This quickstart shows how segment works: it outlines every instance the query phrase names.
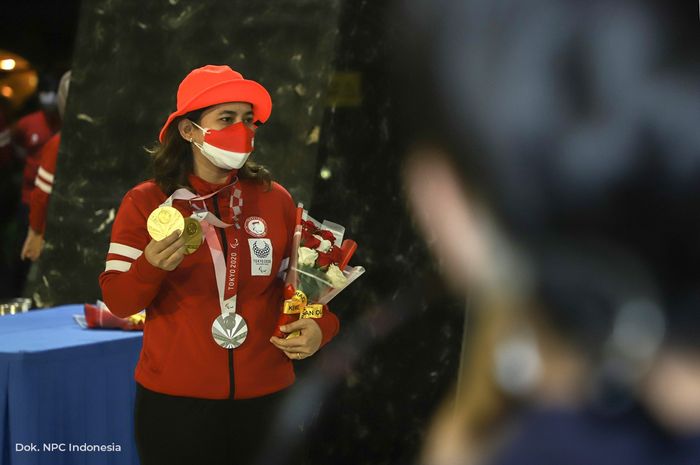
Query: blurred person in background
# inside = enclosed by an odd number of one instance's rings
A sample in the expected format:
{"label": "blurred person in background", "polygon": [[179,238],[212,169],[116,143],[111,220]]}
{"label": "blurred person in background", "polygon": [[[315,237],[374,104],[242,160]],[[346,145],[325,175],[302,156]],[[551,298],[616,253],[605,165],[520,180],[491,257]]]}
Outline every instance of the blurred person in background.
{"label": "blurred person in background", "polygon": [[[61,137],[62,132],[58,131],[44,144],[39,153],[39,165],[30,197],[29,214],[29,226],[21,254],[21,259],[35,261],[39,258],[43,247],[48,205],[53,186]],[[60,80],[56,100],[59,117],[62,122],[65,112],[65,106],[69,89],[71,72],[67,71]]]}
{"label": "blurred person in background", "polygon": [[61,116],[59,112],[56,85],[55,79],[45,78],[38,91],[39,110],[20,118],[14,126],[12,132],[12,138],[15,148],[15,153],[24,165],[22,192],[22,203],[28,209],[31,194],[39,165],[39,153],[43,145],[61,128]]}
{"label": "blurred person in background", "polygon": [[30,263],[21,259],[25,233],[29,224],[29,205],[31,196],[38,170],[40,151],[44,144],[60,129],[61,119],[58,111],[56,85],[55,79],[45,76],[40,83],[37,97],[40,109],[19,119],[12,127],[12,139],[15,162],[22,166],[21,201],[17,207],[16,218],[17,236],[12,240],[13,246],[12,255],[14,259],[11,268],[11,297],[17,297],[23,293]]}
{"label": "blurred person in background", "polygon": [[409,205],[449,284],[469,297],[465,345],[455,396],[446,399],[428,435],[422,462],[430,465],[483,463],[503,465],[538,464],[700,464],[700,213],[700,72],[697,67],[698,10],[640,1],[609,2],[474,0],[460,2],[415,0],[401,4],[402,49],[412,52],[399,57],[399,71],[412,70],[412,79],[402,90],[399,114],[415,116],[415,107],[431,117],[399,120],[406,135],[404,181]]}

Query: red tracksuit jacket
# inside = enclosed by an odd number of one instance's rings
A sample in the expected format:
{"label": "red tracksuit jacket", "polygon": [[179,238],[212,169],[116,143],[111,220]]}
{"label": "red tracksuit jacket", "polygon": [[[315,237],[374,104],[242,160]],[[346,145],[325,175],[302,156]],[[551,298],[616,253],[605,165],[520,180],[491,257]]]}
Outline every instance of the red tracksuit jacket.
{"label": "red tracksuit jacket", "polygon": [[60,144],[60,131],[51,137],[42,147],[39,154],[39,165],[34,184],[35,186],[31,193],[30,198],[29,226],[36,232],[43,235],[45,231],[48,203],[52,191],[57,162],[58,151]]}
{"label": "red tracksuit jacket", "polygon": [[[294,382],[294,373],[291,361],[270,342],[281,309],[283,282],[276,275],[284,258],[289,257],[295,219],[295,206],[289,193],[277,183],[273,183],[270,191],[265,192],[264,187],[249,180],[239,181],[243,199],[241,229],[230,227],[225,229],[227,241],[239,240],[239,276],[237,311],[247,321],[249,332],[243,345],[231,351],[222,348],[212,339],[211,324],[221,313],[213,263],[206,241],[192,254],[187,256],[175,270],[169,272],[153,267],[142,252],[151,240],[146,228],[147,217],[167,198],[153,180],[138,184],[125,195],[114,221],[105,271],[99,277],[105,303],[116,316],[125,317],[146,309],[146,319],[142,351],[135,372],[135,380],[148,389],[170,395],[215,399],[257,397],[283,389]],[[267,225],[265,237],[272,242],[272,265],[270,274],[261,276],[251,274],[251,237],[244,227],[245,219],[253,216],[262,218]],[[215,214],[215,200],[221,220],[231,223],[233,218],[228,188],[206,201],[208,210]],[[323,333],[322,345],[327,343],[339,330],[338,318],[325,307],[324,317],[316,320]],[[205,195],[221,188],[190,174],[190,182],[197,194]],[[172,204],[186,217],[191,214],[187,202],[176,201]]]}

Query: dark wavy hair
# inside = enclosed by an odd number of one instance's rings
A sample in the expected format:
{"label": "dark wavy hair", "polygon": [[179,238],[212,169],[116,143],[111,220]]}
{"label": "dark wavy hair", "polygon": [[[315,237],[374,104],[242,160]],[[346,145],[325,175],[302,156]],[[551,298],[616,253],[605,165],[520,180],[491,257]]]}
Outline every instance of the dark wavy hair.
{"label": "dark wavy hair", "polygon": [[[173,120],[167,129],[162,142],[147,150],[152,158],[152,170],[155,181],[162,191],[167,195],[182,187],[191,188],[188,178],[189,174],[193,173],[194,167],[192,150],[189,143],[181,137],[178,128],[179,122],[184,119],[200,123],[202,114],[209,106],[186,114]],[[272,179],[272,175],[267,168],[248,159],[238,172],[239,179],[251,179],[265,186],[266,191],[270,190]]]}

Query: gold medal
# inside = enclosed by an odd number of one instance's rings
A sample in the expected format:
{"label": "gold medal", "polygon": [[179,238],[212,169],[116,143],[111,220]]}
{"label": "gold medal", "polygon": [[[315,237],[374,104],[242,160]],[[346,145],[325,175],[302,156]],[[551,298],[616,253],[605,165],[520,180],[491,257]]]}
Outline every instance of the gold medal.
{"label": "gold medal", "polygon": [[184,232],[185,238],[186,254],[192,254],[198,249],[203,242],[203,236],[201,226],[199,221],[193,218],[186,218],[184,221]]}
{"label": "gold medal", "polygon": [[181,213],[175,208],[167,206],[161,206],[154,210],[149,216],[147,222],[147,229],[150,235],[154,240],[158,241],[162,240],[177,230],[184,231],[184,219]]}

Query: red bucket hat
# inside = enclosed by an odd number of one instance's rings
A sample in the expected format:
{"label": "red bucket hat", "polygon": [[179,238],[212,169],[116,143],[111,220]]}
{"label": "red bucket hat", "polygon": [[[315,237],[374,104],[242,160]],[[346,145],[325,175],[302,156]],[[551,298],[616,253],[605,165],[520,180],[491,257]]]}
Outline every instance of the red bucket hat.
{"label": "red bucket hat", "polygon": [[169,116],[159,135],[159,139],[162,143],[166,131],[171,122],[177,117],[192,111],[213,105],[230,102],[247,102],[251,104],[254,120],[263,123],[270,117],[272,104],[270,95],[264,87],[255,81],[244,79],[242,75],[225,65],[206,65],[190,72],[179,85],[177,96],[177,110]]}

